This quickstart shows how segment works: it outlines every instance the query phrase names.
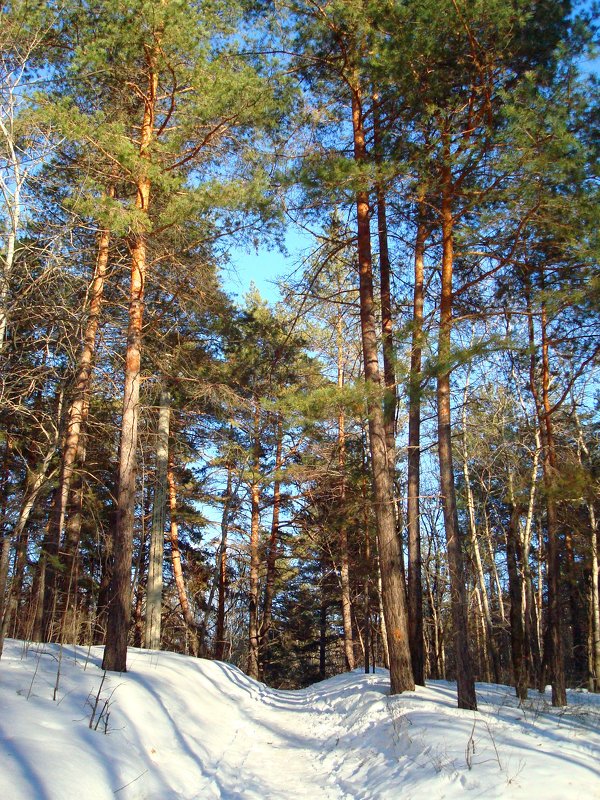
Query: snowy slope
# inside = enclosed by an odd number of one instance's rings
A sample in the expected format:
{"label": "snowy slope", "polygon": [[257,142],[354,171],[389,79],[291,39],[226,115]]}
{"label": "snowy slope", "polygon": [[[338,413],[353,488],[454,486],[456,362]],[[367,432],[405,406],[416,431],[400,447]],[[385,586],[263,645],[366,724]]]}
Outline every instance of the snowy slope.
{"label": "snowy slope", "polygon": [[[275,691],[253,681],[231,665],[164,653],[130,650],[128,674],[107,676],[101,690],[101,648],[64,648],[56,701],[52,701],[60,653],[58,646],[28,646],[8,640],[0,665],[0,799],[5,800],[136,800],[238,800],[319,799],[435,800],[443,798],[519,798],[553,800],[600,798],[600,698],[583,693],[570,693],[571,707],[556,713],[536,693],[526,707],[520,709],[506,686],[478,685],[479,713],[456,710],[454,686],[437,681],[413,693],[388,698],[386,673],[365,676],[359,672],[338,676],[299,692]],[[99,695],[94,727],[107,699],[108,705],[95,730],[88,728],[93,704]]]}

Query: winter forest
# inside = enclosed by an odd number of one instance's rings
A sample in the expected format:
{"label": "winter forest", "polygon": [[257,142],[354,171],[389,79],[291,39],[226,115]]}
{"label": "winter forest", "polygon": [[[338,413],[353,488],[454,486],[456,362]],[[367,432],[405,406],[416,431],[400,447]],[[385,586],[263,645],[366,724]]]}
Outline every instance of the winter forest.
{"label": "winter forest", "polygon": [[[550,683],[553,706],[566,706],[568,687],[600,692],[599,520],[600,434],[598,366],[600,321],[598,129],[600,120],[594,52],[597,35],[591,4],[554,0],[8,0],[0,5],[0,653],[5,639],[103,646],[103,669],[126,672],[128,645],[230,662],[269,687],[294,690],[349,670],[388,667],[391,695],[409,691],[431,679],[456,680],[458,708],[477,710],[476,681],[511,685],[520,700]],[[238,253],[257,249],[281,252],[280,302],[267,302],[254,287],[239,302],[227,286]],[[284,249],[291,236],[308,243],[291,266]]]}

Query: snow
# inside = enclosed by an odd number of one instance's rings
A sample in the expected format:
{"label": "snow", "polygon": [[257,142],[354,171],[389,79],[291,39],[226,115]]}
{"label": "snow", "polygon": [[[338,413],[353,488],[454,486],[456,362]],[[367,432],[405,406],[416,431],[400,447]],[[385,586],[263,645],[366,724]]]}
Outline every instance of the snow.
{"label": "snow", "polygon": [[[518,798],[553,800],[600,798],[600,697],[583,692],[570,692],[567,709],[551,709],[548,697],[532,692],[530,700],[521,708],[509,687],[478,683],[479,713],[457,710],[454,685],[436,680],[414,692],[388,697],[388,674],[345,673],[300,691],[276,691],[252,680],[232,665],[168,653],[130,649],[127,674],[107,674],[105,681],[100,666],[103,649],[26,644],[8,640],[0,664],[0,799],[5,800],[218,800],[399,800],[429,800],[461,798]],[[89,724],[95,699],[99,699],[91,730]],[[59,664],[60,677],[55,701],[53,697]]]}

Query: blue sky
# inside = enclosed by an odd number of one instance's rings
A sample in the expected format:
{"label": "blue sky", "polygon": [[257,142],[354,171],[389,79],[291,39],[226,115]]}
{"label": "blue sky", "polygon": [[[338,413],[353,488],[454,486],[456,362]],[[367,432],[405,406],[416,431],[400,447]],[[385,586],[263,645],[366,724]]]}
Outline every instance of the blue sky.
{"label": "blue sky", "polygon": [[272,303],[281,299],[274,281],[288,270],[289,258],[275,250],[269,250],[262,248],[257,252],[248,252],[243,248],[234,248],[230,253],[230,263],[223,271],[223,287],[227,293],[235,296],[240,302],[249,289],[252,282],[256,285],[262,296]]}
{"label": "blue sky", "polygon": [[290,225],[287,230],[285,240],[287,253],[282,253],[275,247],[261,247],[256,251],[240,247],[232,248],[229,253],[230,262],[222,272],[224,290],[241,301],[250,288],[251,283],[255,284],[261,295],[271,303],[275,303],[282,299],[276,285],[276,279],[288,276],[295,270],[309,251],[317,245],[313,237]]}

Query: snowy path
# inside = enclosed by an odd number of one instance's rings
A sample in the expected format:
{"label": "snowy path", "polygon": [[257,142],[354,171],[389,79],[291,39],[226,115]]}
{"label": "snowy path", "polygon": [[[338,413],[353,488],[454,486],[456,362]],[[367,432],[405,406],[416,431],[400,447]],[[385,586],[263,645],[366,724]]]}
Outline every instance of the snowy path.
{"label": "snowy path", "polygon": [[[437,681],[418,691],[390,698],[386,673],[366,676],[357,672],[336,677],[298,692],[279,692],[254,682],[233,666],[165,653],[131,650],[127,675],[109,675],[102,686],[101,649],[70,648],[62,653],[53,645],[29,647],[9,640],[0,663],[0,799],[5,800],[330,800],[460,800],[471,798],[523,800],[569,800],[580,797],[600,800],[600,696],[569,692],[569,708],[557,711],[534,692],[530,701],[520,708],[508,687],[478,684],[479,713],[456,709],[455,686]],[[60,657],[61,667],[57,698],[52,700]],[[98,710],[89,729],[92,706],[99,692]]]}
{"label": "snowy path", "polygon": [[[305,693],[277,693],[255,684],[237,707],[242,721],[234,726],[234,732],[215,767],[215,777],[220,774],[221,783],[224,773],[231,775],[234,786],[226,789],[220,796],[225,800],[262,800],[266,797],[275,800],[288,800],[292,795],[323,798],[323,800],[346,800],[349,796],[340,789],[324,760],[324,756],[335,744],[331,731],[341,723],[335,710],[312,706],[312,697]],[[244,678],[238,672],[236,679]]]}

